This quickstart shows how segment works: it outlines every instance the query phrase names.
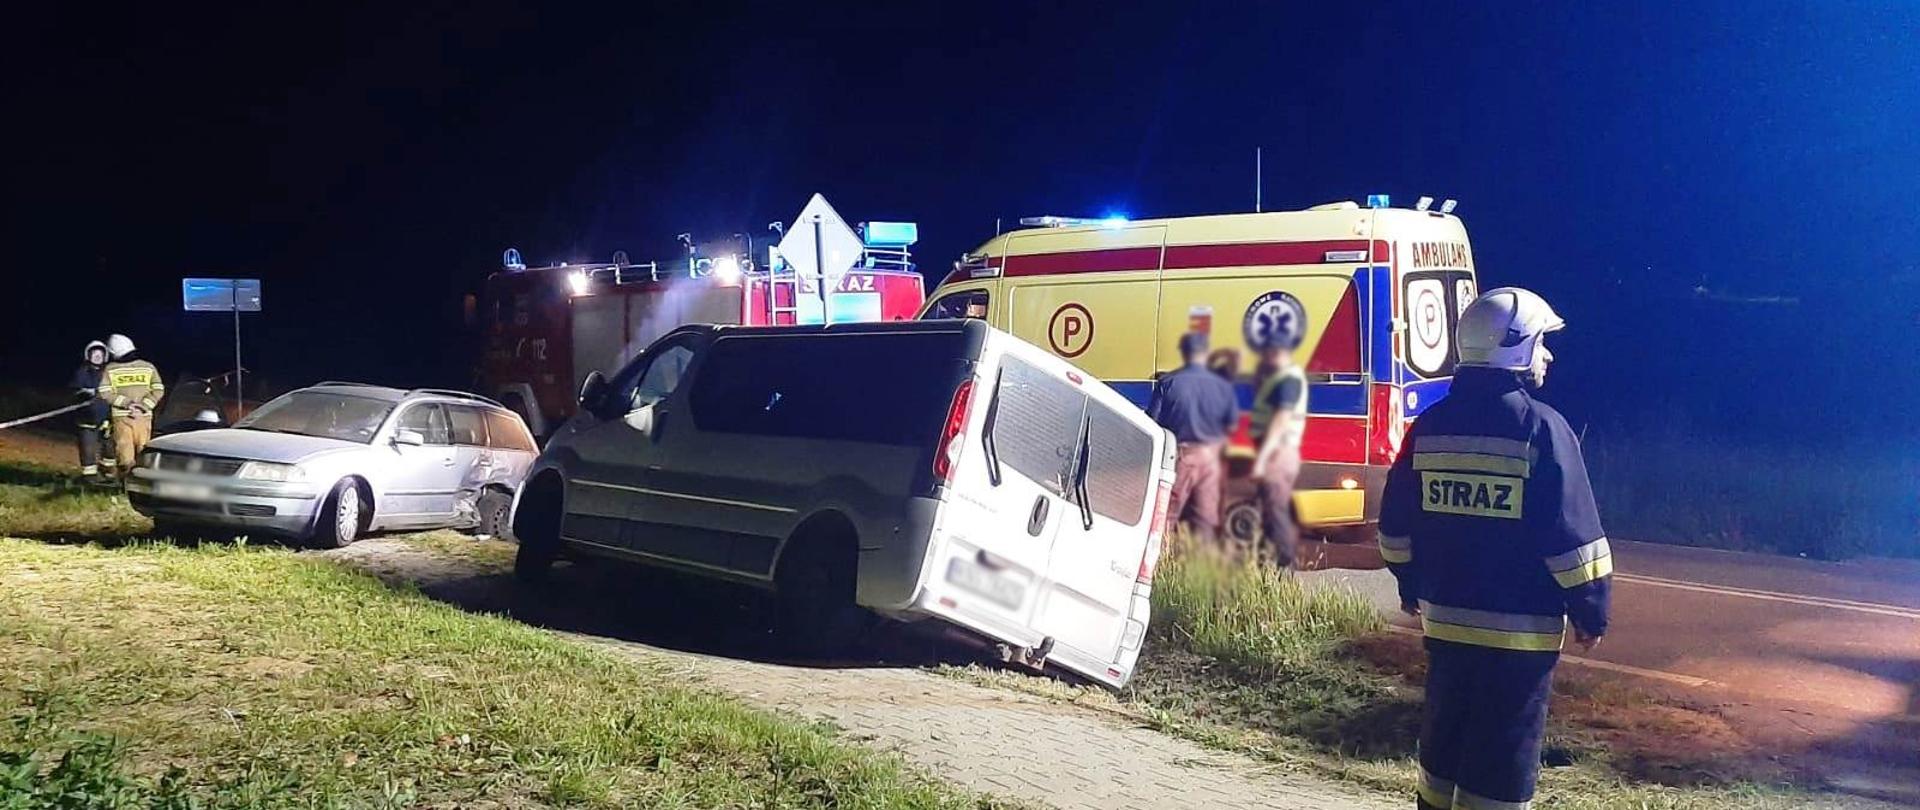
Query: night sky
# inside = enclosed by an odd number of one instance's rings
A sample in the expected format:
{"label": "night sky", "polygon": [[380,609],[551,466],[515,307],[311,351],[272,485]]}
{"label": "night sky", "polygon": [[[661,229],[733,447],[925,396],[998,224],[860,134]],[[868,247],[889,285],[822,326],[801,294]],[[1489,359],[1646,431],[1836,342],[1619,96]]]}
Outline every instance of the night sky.
{"label": "night sky", "polygon": [[1920,4],[1589,4],[1573,7],[1418,2],[1377,4],[1132,4],[1012,6],[627,4],[616,14],[569,12],[547,4],[401,4],[359,11],[197,10],[174,4],[129,11],[68,4],[64,17],[10,20],[7,55],[7,379],[57,384],[88,339],[123,330],[169,372],[228,368],[230,321],[178,312],[182,275],[263,277],[267,312],[247,318],[248,366],[289,385],[335,376],[404,384],[464,384],[473,349],[460,327],[459,304],[515,245],[533,262],[674,255],[673,234],[759,233],[821,191],[849,218],[920,221],[922,266],[936,277],[1003,219],[1038,214],[1157,216],[1251,210],[1253,148],[1264,147],[1269,209],[1389,193],[1403,206],[1422,194],[1460,199],[1484,287],[1520,283],[1546,294],[1571,322],[1550,396],[1578,423],[1670,419],[1726,433],[1914,436],[1907,403],[1920,393],[1912,339],[1920,314]]}

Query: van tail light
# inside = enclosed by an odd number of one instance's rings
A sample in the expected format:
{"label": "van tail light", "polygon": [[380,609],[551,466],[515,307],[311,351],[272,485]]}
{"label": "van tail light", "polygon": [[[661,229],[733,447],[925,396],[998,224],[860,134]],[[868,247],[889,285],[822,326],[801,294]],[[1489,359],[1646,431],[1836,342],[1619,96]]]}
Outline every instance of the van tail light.
{"label": "van tail light", "polygon": [[1137,584],[1151,585],[1162,551],[1164,536],[1168,521],[1168,513],[1171,491],[1171,482],[1163,479],[1159,482],[1154,501],[1154,508],[1150,522],[1146,547],[1138,569]]}
{"label": "van tail light", "polygon": [[936,485],[949,485],[965,444],[965,428],[970,416],[972,395],[975,387],[975,379],[969,378],[961,383],[954,393],[933,462],[933,471]]}

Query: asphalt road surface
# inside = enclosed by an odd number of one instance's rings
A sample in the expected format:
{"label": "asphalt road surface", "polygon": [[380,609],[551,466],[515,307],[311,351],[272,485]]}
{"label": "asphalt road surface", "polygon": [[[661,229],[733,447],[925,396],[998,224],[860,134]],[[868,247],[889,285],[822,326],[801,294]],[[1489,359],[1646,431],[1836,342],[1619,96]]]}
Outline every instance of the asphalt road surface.
{"label": "asphalt road surface", "polygon": [[[1908,801],[1920,800],[1913,774],[1920,769],[1920,561],[1867,559],[1839,563],[1614,540],[1616,562],[1613,623],[1609,635],[1590,653],[1568,646],[1563,661],[1674,689],[1710,703],[1741,724],[1756,741],[1783,753],[1811,753],[1861,765],[1835,777],[1838,782],[1856,781],[1862,793]],[[1395,614],[1394,624],[1411,629],[1418,623],[1397,613],[1391,578],[1385,571],[1330,571],[1307,575],[1312,579],[1345,581]]]}

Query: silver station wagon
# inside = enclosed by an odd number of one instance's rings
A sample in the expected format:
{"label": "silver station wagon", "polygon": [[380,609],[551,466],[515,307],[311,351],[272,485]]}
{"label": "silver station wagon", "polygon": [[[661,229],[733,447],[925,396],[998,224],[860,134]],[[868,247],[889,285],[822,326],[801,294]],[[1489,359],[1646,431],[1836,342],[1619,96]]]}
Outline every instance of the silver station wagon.
{"label": "silver station wagon", "polygon": [[514,493],[539,452],[523,420],[497,403],[469,393],[431,389],[405,390],[354,383],[329,382],[293,391],[270,401],[229,428],[199,430],[154,438],[140,457],[126,487],[132,507],[153,519],[161,534],[208,527],[279,536],[330,547],[345,546],[368,532],[453,527],[489,535],[506,533],[506,518]]}

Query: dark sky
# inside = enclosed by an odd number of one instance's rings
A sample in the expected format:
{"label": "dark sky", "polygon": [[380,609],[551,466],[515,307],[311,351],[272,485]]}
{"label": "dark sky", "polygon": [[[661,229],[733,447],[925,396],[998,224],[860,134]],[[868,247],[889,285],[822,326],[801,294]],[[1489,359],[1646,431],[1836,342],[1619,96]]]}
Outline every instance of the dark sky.
{"label": "dark sky", "polygon": [[[1547,294],[1571,320],[1554,395],[1578,419],[1679,417],[1765,431],[1902,417],[1920,388],[1911,354],[1920,317],[1920,131],[1920,4],[1445,4],[1015,5],[630,4],[609,15],[528,3],[397,4],[364,10],[193,10],[177,4],[126,11],[87,6],[10,24],[6,71],[9,148],[7,376],[63,377],[87,338],[124,330],[170,370],[224,370],[230,321],[177,312],[181,275],[263,277],[268,312],[248,318],[249,365],[294,384],[324,375],[459,384],[470,355],[456,312],[510,244],[538,261],[670,254],[673,234],[759,230],[822,191],[850,218],[920,221],[923,267],[937,271],[992,232],[995,219],[1042,213],[1168,215],[1251,209],[1252,149],[1265,147],[1268,207],[1301,206],[1377,192],[1459,198],[1485,285],[1524,284]],[[1729,297],[1789,296],[1796,305],[1690,300],[1700,283]]]}

